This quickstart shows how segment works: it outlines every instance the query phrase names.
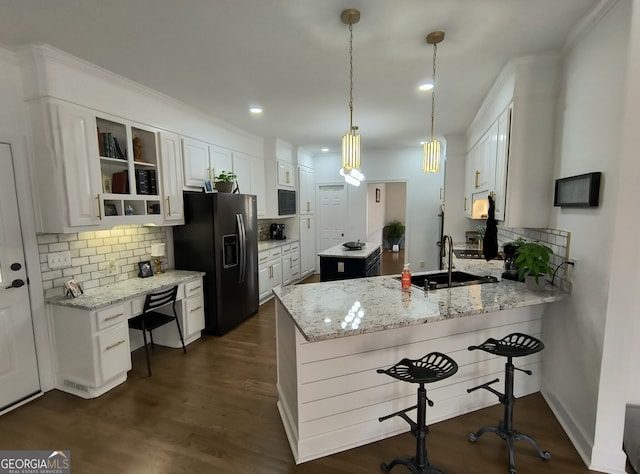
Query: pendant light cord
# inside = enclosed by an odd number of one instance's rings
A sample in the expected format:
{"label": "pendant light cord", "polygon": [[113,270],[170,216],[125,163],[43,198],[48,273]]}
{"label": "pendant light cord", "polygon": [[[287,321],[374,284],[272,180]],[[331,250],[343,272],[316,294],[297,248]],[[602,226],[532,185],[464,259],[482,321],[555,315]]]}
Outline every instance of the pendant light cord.
{"label": "pendant light cord", "polygon": [[350,66],[349,79],[349,96],[350,124],[349,133],[353,133],[353,26],[351,22],[349,22],[350,41],[349,44],[349,62]]}
{"label": "pendant light cord", "polygon": [[434,139],[434,132],[435,110],[435,102],[436,80],[436,65],[437,47],[437,43],[434,43],[433,64],[433,73],[432,82],[433,80],[431,111],[431,141],[435,140]]}

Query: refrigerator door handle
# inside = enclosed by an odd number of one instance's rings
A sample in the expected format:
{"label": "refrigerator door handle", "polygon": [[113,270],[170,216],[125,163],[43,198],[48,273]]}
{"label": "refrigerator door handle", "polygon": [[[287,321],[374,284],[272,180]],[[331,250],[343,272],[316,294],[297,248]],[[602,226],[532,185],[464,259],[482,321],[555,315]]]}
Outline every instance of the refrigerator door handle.
{"label": "refrigerator door handle", "polygon": [[237,225],[238,227],[239,238],[240,262],[239,283],[244,282],[246,273],[246,233],[242,214],[236,214]]}

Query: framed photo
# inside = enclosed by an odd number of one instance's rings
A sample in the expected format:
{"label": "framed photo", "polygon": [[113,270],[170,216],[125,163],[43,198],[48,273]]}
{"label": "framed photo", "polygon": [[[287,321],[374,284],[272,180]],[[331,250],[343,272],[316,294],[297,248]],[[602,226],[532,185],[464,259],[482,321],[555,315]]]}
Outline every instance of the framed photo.
{"label": "framed photo", "polygon": [[144,278],[153,276],[152,266],[150,261],[143,261],[138,263],[139,268],[139,272],[138,276],[141,278]]}
{"label": "framed photo", "polygon": [[81,286],[77,281],[72,279],[73,280],[66,281],[64,284],[66,291],[66,296],[71,296],[69,297],[74,298],[82,295],[83,291]]}
{"label": "framed photo", "polygon": [[114,204],[105,203],[104,206],[104,212],[105,216],[114,216],[118,215],[116,205]]}
{"label": "framed photo", "polygon": [[103,189],[103,193],[107,194],[111,194],[112,192],[112,180],[110,176],[107,176],[103,175],[102,177]]}
{"label": "framed photo", "polygon": [[375,199],[376,203],[379,203],[381,199],[381,190],[379,188],[375,188]]}
{"label": "framed photo", "polygon": [[213,186],[211,180],[205,180],[204,183],[204,192],[207,193],[213,193],[214,191]]}

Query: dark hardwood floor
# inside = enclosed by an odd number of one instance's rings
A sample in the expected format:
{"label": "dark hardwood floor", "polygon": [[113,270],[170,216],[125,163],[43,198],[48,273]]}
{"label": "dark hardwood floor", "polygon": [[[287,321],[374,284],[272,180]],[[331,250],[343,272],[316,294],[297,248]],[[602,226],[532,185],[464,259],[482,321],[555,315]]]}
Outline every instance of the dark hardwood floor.
{"label": "dark hardwood floor", "polygon": [[[70,450],[72,473],[165,473],[280,474],[367,474],[379,472],[380,463],[414,451],[415,441],[409,433],[295,466],[277,409],[275,351],[274,300],[263,304],[256,315],[223,337],[206,336],[188,346],[188,352],[157,346],[152,356],[153,377],[147,377],[143,350],[133,352],[133,367],[126,382],[97,399],[86,400],[54,390],[34,401],[0,417],[0,450]],[[430,461],[448,474],[508,473],[505,442],[489,433],[475,443],[468,442],[468,433],[483,425],[496,423],[502,416],[502,405],[495,406],[432,425],[427,439]],[[541,460],[526,442],[517,443],[516,460],[519,474],[559,473],[564,474],[589,473],[540,394],[518,399],[515,411],[516,428],[535,437],[553,455],[549,461]],[[391,472],[409,472],[400,465]]]}

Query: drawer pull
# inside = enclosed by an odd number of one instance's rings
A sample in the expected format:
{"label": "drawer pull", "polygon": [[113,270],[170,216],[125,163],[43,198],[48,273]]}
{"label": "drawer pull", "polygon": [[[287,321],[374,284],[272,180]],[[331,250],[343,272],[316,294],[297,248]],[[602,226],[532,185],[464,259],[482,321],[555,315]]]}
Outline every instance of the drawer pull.
{"label": "drawer pull", "polygon": [[189,289],[189,292],[198,291],[199,291],[201,287],[196,287]]}
{"label": "drawer pull", "polygon": [[124,316],[124,313],[120,313],[118,314],[104,318],[103,322],[104,321],[105,322],[119,318]]}
{"label": "drawer pull", "polygon": [[191,309],[190,312],[194,312],[199,310],[203,307],[202,306],[198,306],[198,307]]}
{"label": "drawer pull", "polygon": [[113,349],[118,346],[125,343],[126,341],[123,339],[111,345],[106,347],[105,350],[105,351],[109,351],[109,350]]}

